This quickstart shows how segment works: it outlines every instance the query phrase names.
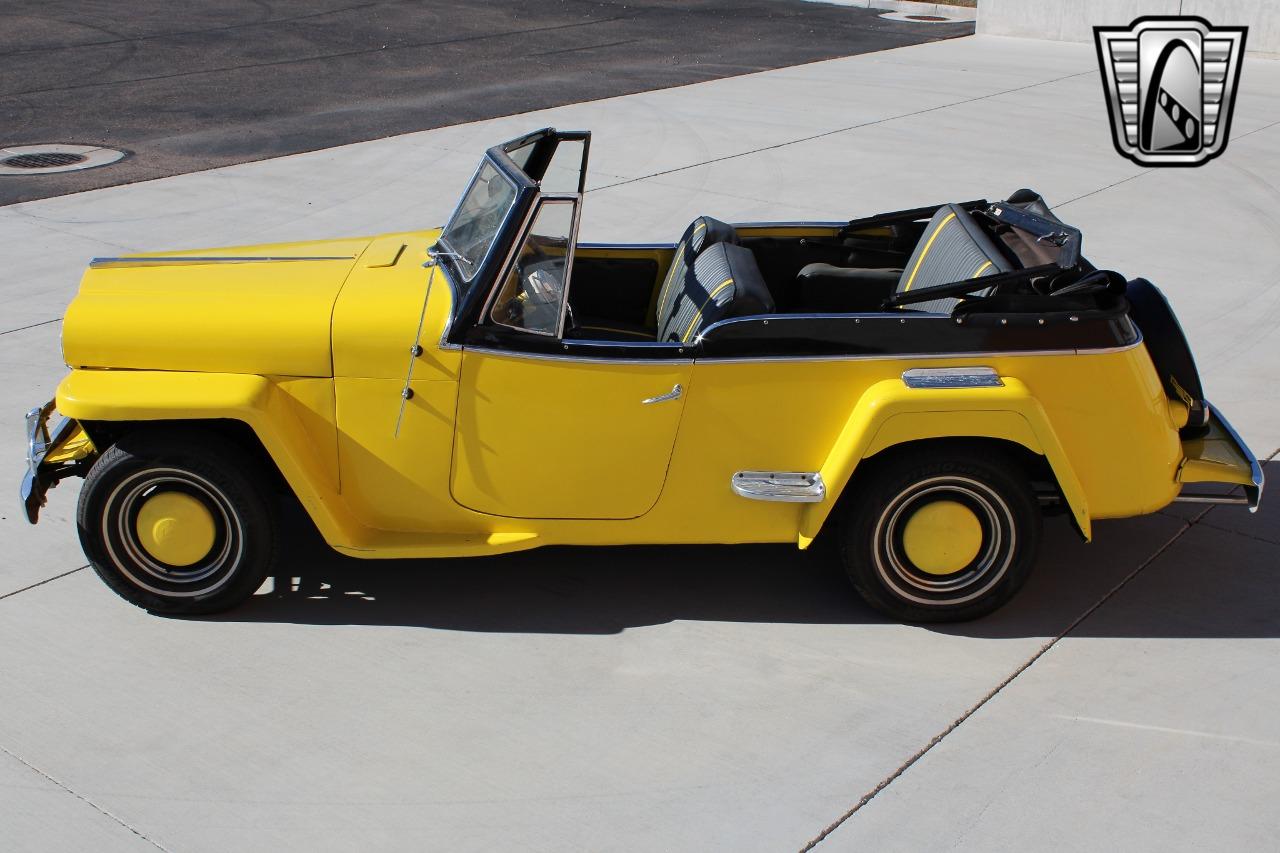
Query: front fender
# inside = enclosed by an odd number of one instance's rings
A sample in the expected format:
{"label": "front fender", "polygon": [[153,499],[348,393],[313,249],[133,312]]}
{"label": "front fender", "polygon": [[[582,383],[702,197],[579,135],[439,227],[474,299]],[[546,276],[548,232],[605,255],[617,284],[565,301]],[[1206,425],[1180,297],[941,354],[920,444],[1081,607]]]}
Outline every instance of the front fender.
{"label": "front fender", "polygon": [[1046,458],[1084,539],[1091,539],[1091,525],[1085,493],[1044,410],[1020,380],[1002,376],[1003,385],[996,387],[938,388],[911,388],[899,379],[884,380],[869,387],[854,408],[820,471],[828,490],[826,500],[806,506],[802,514],[799,535],[799,546],[806,547],[816,536],[861,460],[904,442],[942,438],[987,438],[1013,442]]}
{"label": "front fender", "polygon": [[241,374],[115,370],[73,370],[58,386],[56,399],[57,411],[78,421],[194,421],[229,418],[249,425],[327,541],[332,545],[360,542],[360,528],[349,517],[339,496],[333,387],[331,379],[302,379]]}

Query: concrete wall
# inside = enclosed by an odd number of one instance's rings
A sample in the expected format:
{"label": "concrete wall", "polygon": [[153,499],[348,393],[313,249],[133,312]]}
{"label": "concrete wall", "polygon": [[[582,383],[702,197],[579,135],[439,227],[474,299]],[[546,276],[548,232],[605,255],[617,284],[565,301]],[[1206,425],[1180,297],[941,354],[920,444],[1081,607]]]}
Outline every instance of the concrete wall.
{"label": "concrete wall", "polygon": [[1096,25],[1126,25],[1141,15],[1197,15],[1216,25],[1247,25],[1249,30],[1246,46],[1249,55],[1280,59],[1280,0],[979,0],[977,32],[985,34],[1026,37],[1083,42],[1093,42],[1092,27]]}

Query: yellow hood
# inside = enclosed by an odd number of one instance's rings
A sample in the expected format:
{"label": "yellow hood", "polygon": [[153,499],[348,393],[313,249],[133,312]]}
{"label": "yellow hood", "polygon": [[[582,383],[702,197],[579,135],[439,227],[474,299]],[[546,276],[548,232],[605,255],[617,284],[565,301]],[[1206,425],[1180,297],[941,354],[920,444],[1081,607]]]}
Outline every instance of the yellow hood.
{"label": "yellow hood", "polygon": [[354,239],[185,251],[96,260],[86,273],[64,319],[62,337],[64,360],[72,367],[146,369],[301,376],[332,376],[330,320],[334,302],[355,262],[370,240]]}

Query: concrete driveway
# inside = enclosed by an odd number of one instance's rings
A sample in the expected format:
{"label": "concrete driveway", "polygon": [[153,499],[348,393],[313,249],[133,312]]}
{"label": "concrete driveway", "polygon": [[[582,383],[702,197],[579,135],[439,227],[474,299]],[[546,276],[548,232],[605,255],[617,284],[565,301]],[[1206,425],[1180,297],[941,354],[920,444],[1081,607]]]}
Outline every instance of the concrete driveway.
{"label": "concrete driveway", "polygon": [[[1173,509],[1140,520],[1100,523],[1088,547],[1058,521],[1048,525],[1044,560],[1021,597],[987,620],[939,629],[884,623],[847,592],[828,554],[781,547],[551,549],[493,559],[366,565],[338,558],[300,534],[281,577],[245,608],[212,620],[154,618],[117,600],[84,566],[74,535],[74,482],[55,489],[38,528],[0,507],[0,820],[6,844],[20,850],[433,849],[625,850],[968,849],[1272,849],[1280,823],[1272,804],[1280,793],[1280,667],[1280,503],[1274,496],[1256,516],[1235,508]],[[49,397],[62,373],[57,321],[91,255],[384,231],[440,222],[485,146],[544,124],[596,130],[584,239],[672,239],[700,212],[730,219],[835,219],[1034,186],[1083,232],[1092,260],[1164,286],[1195,345],[1209,394],[1261,456],[1280,448],[1280,204],[1280,63],[1248,61],[1228,153],[1200,170],[1139,170],[1112,150],[1091,47],[976,36],[464,125],[0,209],[6,275],[0,283],[0,453],[20,476],[22,412]]]}

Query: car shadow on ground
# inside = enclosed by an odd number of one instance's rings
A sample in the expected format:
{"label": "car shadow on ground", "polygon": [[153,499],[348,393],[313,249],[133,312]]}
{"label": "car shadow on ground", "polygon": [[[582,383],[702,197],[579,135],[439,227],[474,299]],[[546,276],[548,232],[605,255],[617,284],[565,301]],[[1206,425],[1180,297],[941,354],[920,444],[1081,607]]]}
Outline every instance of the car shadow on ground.
{"label": "car shadow on ground", "polygon": [[[805,553],[789,545],[582,547],[553,547],[487,558],[381,561],[349,559],[330,550],[300,517],[288,523],[289,551],[270,587],[234,611],[210,618],[223,621],[406,626],[474,632],[604,634],[680,620],[810,624],[870,624],[887,622],[859,599],[842,575],[833,542],[820,540]],[[993,615],[968,623],[921,626],[943,634],[986,638],[1057,637],[1145,563],[1150,563],[1072,631],[1073,636],[1167,637],[1280,637],[1280,619],[1274,590],[1280,558],[1280,512],[1249,515],[1235,506],[1222,509],[1187,528],[1195,512],[1171,512],[1138,519],[1097,524],[1094,544],[1084,544],[1063,518],[1047,519],[1041,560],[1028,584],[1012,602]]]}

